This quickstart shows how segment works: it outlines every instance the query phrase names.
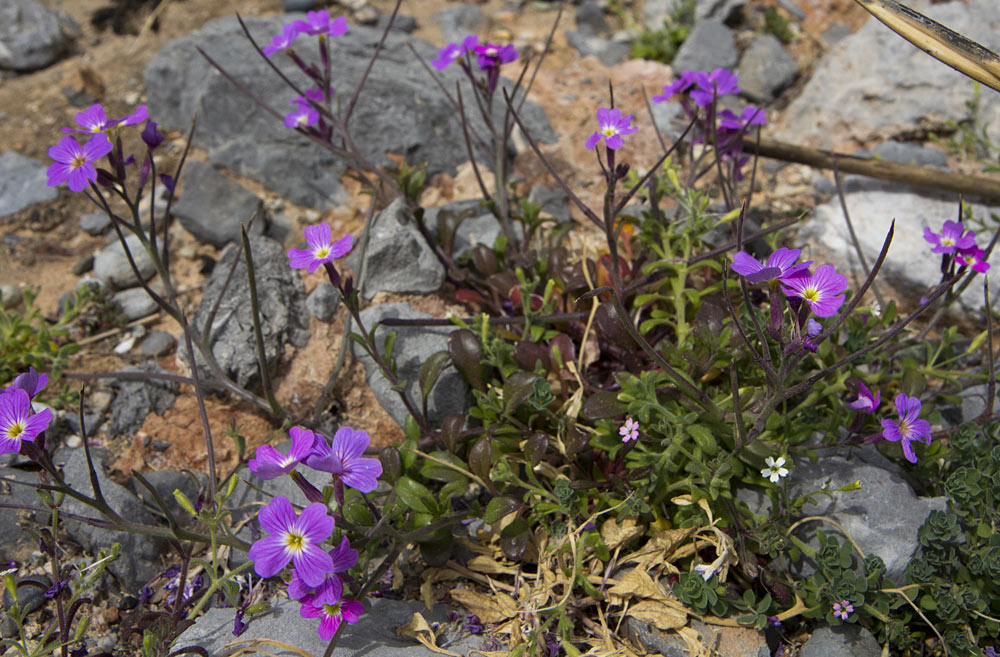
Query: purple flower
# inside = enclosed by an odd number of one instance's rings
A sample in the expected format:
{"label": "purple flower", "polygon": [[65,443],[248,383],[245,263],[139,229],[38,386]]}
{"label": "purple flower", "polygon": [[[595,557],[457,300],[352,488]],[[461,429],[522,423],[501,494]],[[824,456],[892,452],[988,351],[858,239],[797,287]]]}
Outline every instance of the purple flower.
{"label": "purple flower", "polygon": [[300,616],[304,618],[321,618],[318,630],[320,638],[326,641],[331,640],[342,622],[356,623],[365,609],[361,602],[343,600],[343,586],[338,577],[328,578],[315,594],[304,597],[300,611]]}
{"label": "purple flower", "polygon": [[70,190],[76,192],[84,190],[90,181],[97,181],[97,173],[93,163],[110,152],[113,146],[105,133],[96,133],[83,147],[72,137],[66,136],[56,145],[49,148],[48,154],[55,161],[47,170],[47,185],[58,186],[67,181]]}
{"label": "purple flower", "polygon": [[286,51],[291,49],[292,44],[295,40],[302,32],[299,25],[300,21],[295,22],[284,25],[281,31],[274,36],[269,44],[262,49],[263,55],[270,56],[280,51]]}
{"label": "purple flower", "polygon": [[767,122],[765,110],[756,108],[757,107],[748,104],[743,110],[739,118],[731,111],[727,109],[722,110],[719,114],[719,126],[720,130],[727,130],[735,132],[742,132],[747,127],[754,125],[763,125]]}
{"label": "purple flower", "polygon": [[154,150],[163,142],[165,138],[162,133],[158,132],[158,122],[148,121],[147,122],[141,134],[141,138],[150,150]]}
{"label": "purple flower", "polygon": [[702,72],[694,71],[684,71],[672,84],[664,86],[662,95],[652,95],[651,100],[658,103],[667,101],[679,94],[684,93],[696,84],[699,76],[706,75]]}
{"label": "purple flower", "polygon": [[270,480],[290,472],[309,455],[315,441],[315,434],[311,431],[298,427],[293,427],[288,431],[293,442],[287,455],[283,454],[270,445],[262,445],[257,448],[254,458],[249,461],[249,469],[258,477],[265,480]]}
{"label": "purple flower", "polygon": [[296,106],[295,110],[286,115],[284,121],[284,125],[289,128],[302,128],[314,125],[319,121],[319,113],[307,99],[301,96],[299,96],[295,99],[288,102]]}
{"label": "purple flower", "polygon": [[11,391],[0,394],[0,454],[18,452],[22,441],[32,441],[49,426],[52,418],[51,410],[45,409],[38,413],[32,415],[29,394],[23,389],[17,388]]}
{"label": "purple flower", "polygon": [[115,121],[115,124],[120,127],[123,126],[127,126],[136,125],[148,119],[148,109],[146,105],[140,105],[133,113]]}
{"label": "purple flower", "polygon": [[85,110],[78,112],[75,116],[76,123],[83,129],[69,128],[66,127],[62,128],[62,132],[73,133],[94,134],[102,131],[112,126],[113,122],[109,121],[106,115],[104,108],[99,104],[93,104]]}
{"label": "purple flower", "polygon": [[33,367],[29,366],[29,371],[18,375],[7,388],[3,389],[0,393],[10,393],[17,389],[23,390],[28,394],[29,398],[33,398],[47,385],[47,375],[43,373],[39,374]]}
{"label": "purple flower", "polygon": [[343,537],[340,544],[329,551],[334,565],[334,573],[339,573],[348,571],[356,565],[358,561],[358,551],[352,548],[347,537]]}
{"label": "purple flower", "polygon": [[843,601],[833,603],[833,615],[840,618],[843,621],[847,621],[850,613],[854,612],[854,606],[847,600],[841,600]]}
{"label": "purple flower", "polygon": [[290,501],[282,496],[273,498],[270,503],[258,512],[258,522],[270,535],[255,542],[251,547],[248,554],[258,575],[267,578],[275,575],[291,562],[306,585],[318,586],[333,569],[333,563],[329,554],[318,545],[330,537],[334,527],[334,519],[328,515],[326,507],[320,503],[309,504],[297,518]]}
{"label": "purple flower", "polygon": [[307,269],[309,273],[313,273],[320,265],[330,262],[347,254],[353,246],[353,236],[349,234],[340,239],[336,243],[332,243],[332,229],[328,224],[322,223],[317,225],[306,227],[304,233],[309,249],[290,249],[287,253],[290,260],[289,267],[295,269]]}
{"label": "purple flower", "polygon": [[899,418],[899,422],[883,419],[881,423],[883,428],[882,438],[894,442],[901,442],[905,458],[912,463],[917,463],[917,458],[910,443],[915,440],[927,444],[931,444],[931,424],[926,420],[917,419],[921,410],[921,403],[918,398],[908,396],[904,393],[900,393],[895,399],[895,405]]}
{"label": "purple flower", "polygon": [[492,43],[487,43],[480,45],[475,45],[473,49],[478,56],[477,63],[482,71],[488,72],[504,64],[510,63],[518,59],[518,53],[513,45],[500,46]]}
{"label": "purple flower", "polygon": [[745,278],[750,283],[757,283],[776,280],[784,282],[790,279],[805,277],[809,274],[808,270],[813,261],[795,264],[801,254],[801,249],[793,249],[781,248],[771,253],[765,266],[745,252],[741,251],[735,254],[732,269]]}
{"label": "purple flower", "polygon": [[870,414],[874,414],[880,405],[880,391],[872,392],[864,383],[859,381],[858,386],[858,399],[848,405],[853,409]]}
{"label": "purple flower", "polygon": [[975,233],[971,231],[965,233],[963,223],[947,220],[940,234],[932,232],[928,226],[924,228],[924,239],[933,246],[932,253],[954,253],[958,250],[963,251],[975,248]]}
{"label": "purple flower", "polygon": [[622,442],[627,442],[631,440],[637,440],[639,433],[639,423],[635,421],[632,417],[628,417],[623,425],[619,429],[619,433],[622,437]]}
{"label": "purple flower", "polygon": [[340,16],[332,21],[328,10],[320,10],[318,11],[309,11],[305,21],[296,21],[295,24],[301,34],[305,34],[315,36],[339,36],[347,32],[348,28],[345,16]]}
{"label": "purple flower", "polygon": [[720,98],[726,95],[739,93],[738,82],[738,76],[727,69],[718,68],[707,74],[702,73],[696,76],[696,89],[690,91],[689,95],[696,104],[703,107],[710,105],[715,98]]}
{"label": "purple flower", "polygon": [[986,253],[981,249],[976,247],[965,251],[961,251],[956,258],[960,265],[969,267],[974,271],[980,273],[984,273],[990,268],[990,264],[984,260]]}
{"label": "purple flower", "polygon": [[607,148],[614,150],[621,148],[624,144],[623,135],[628,135],[637,131],[637,127],[631,126],[633,115],[623,116],[621,110],[617,108],[610,109],[606,108],[599,108],[596,113],[600,129],[592,135],[585,144],[587,149],[594,149],[599,142],[603,140]]}
{"label": "purple flower", "polygon": [[346,426],[340,428],[333,437],[332,444],[328,446],[323,436],[318,436],[311,455],[306,460],[306,465],[314,469],[331,473],[346,485],[363,493],[373,492],[377,485],[377,479],[382,473],[381,462],[376,458],[364,458],[362,455],[370,442],[370,436],[363,430],[355,430]]}
{"label": "purple flower", "polygon": [[815,337],[821,332],[823,328],[822,324],[818,322],[815,318],[809,317],[806,323],[805,330],[807,336],[811,337]]}
{"label": "purple flower", "polygon": [[836,273],[835,268],[830,264],[819,266],[811,276],[782,279],[783,289],[786,295],[800,297],[807,303],[814,314],[819,317],[829,317],[835,315],[844,302],[843,294],[847,286],[847,280],[845,276]]}
{"label": "purple flower", "polygon": [[475,35],[469,35],[462,41],[461,45],[454,43],[450,43],[446,46],[438,51],[438,58],[431,61],[432,65],[439,70],[443,70],[448,67],[451,63],[471,50],[475,49],[478,44],[478,37]]}

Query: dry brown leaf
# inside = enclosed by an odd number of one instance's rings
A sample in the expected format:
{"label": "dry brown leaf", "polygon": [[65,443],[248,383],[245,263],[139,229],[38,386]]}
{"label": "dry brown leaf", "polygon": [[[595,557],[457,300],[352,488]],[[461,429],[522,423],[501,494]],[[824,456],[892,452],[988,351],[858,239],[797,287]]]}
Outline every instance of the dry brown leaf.
{"label": "dry brown leaf", "polygon": [[428,578],[423,581],[420,586],[420,596],[428,611],[433,611],[435,600],[433,589],[433,582]]}
{"label": "dry brown leaf", "polygon": [[687,645],[689,657],[707,657],[709,653],[706,647],[702,641],[698,631],[689,627],[678,629],[677,632]]}
{"label": "dry brown leaf", "polygon": [[457,536],[454,540],[457,545],[478,554],[490,555],[495,553],[493,548],[481,544],[465,536]]}
{"label": "dry brown leaf", "polygon": [[654,600],[643,600],[628,607],[628,615],[642,621],[653,625],[662,630],[669,630],[684,627],[687,622],[687,614],[663,602]]}
{"label": "dry brown leaf", "polygon": [[486,555],[479,555],[469,560],[466,565],[471,570],[482,573],[495,574],[514,575],[519,571],[516,568],[504,565]]}
{"label": "dry brown leaf", "polygon": [[410,621],[406,624],[396,629],[396,634],[400,636],[411,638],[416,640],[430,650],[436,653],[457,657],[463,657],[458,653],[452,652],[436,646],[436,638],[433,631],[423,616],[419,613],[414,613]]}
{"label": "dry brown leaf", "polygon": [[622,563],[636,562],[641,569],[649,571],[654,566],[662,567],[665,563],[673,560],[668,558],[673,554],[677,547],[685,542],[695,533],[696,528],[692,528],[655,531],[649,541],[641,548],[624,559]]}
{"label": "dry brown leaf", "polygon": [[[620,578],[607,592],[611,596],[614,604],[620,604],[625,598],[630,597],[657,599],[663,599],[664,595],[648,573],[636,567]],[[614,601],[615,596],[620,601]]]}
{"label": "dry brown leaf", "polygon": [[516,601],[507,594],[500,592],[487,595],[466,589],[452,589],[449,594],[455,601],[471,613],[479,617],[482,622],[487,623],[501,622],[513,617],[518,613],[519,607]]}
{"label": "dry brown leaf", "polygon": [[601,536],[605,544],[609,550],[613,550],[619,547],[633,538],[642,534],[645,530],[645,528],[636,524],[635,520],[631,518],[626,518],[620,526],[615,519],[611,518],[602,525],[601,530]]}

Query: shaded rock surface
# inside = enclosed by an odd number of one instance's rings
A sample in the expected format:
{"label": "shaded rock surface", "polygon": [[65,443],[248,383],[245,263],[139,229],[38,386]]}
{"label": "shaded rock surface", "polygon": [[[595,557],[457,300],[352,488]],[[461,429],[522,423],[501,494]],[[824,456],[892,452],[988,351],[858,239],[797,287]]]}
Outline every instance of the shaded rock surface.
{"label": "shaded rock surface", "polygon": [[[177,382],[155,379],[149,379],[144,381],[122,380],[117,394],[111,404],[108,431],[111,436],[132,436],[139,430],[148,414],[152,412],[161,415],[173,406],[179,388]],[[165,374],[170,373],[154,363],[146,363],[133,368],[126,368],[125,371],[154,372]]]}
{"label": "shaded rock surface", "polygon": [[[453,329],[437,327],[380,327],[375,331],[375,341],[381,350],[389,330],[396,330],[398,334],[393,354],[396,359],[399,379],[411,382],[407,394],[415,408],[420,408],[420,395],[418,376],[421,366],[434,353],[447,350],[447,337]],[[432,424],[439,422],[449,414],[465,411],[470,388],[463,377],[450,366],[441,375],[428,400],[428,413]],[[365,367],[368,383],[377,399],[399,425],[403,426],[408,413],[402,401],[382,374],[373,360],[357,344],[352,342],[352,353]],[[430,319],[430,315],[415,311],[405,302],[370,307],[360,314],[366,330],[370,331],[375,324],[385,318],[418,319]]]}
{"label": "shaded rock surface", "polygon": [[881,653],[881,649],[875,637],[865,628],[855,625],[842,625],[835,627],[824,627],[817,629],[802,647],[800,657],[878,657]]}
{"label": "shaded rock surface", "polygon": [[47,186],[46,165],[13,151],[7,151],[0,155],[0,218],[7,216],[36,203],[54,200],[57,196],[57,188]]}
{"label": "shaded rock surface", "polygon": [[[183,191],[178,201],[172,208],[172,214],[178,218],[185,229],[202,242],[218,247],[241,239],[241,225],[249,224],[252,216],[262,210],[261,200],[242,186],[204,162],[194,160],[187,163],[182,173]],[[248,230],[248,234],[262,234],[265,226],[265,216],[259,215]]]}
{"label": "shaded rock surface", "polygon": [[45,8],[34,0],[4,0],[0,5],[0,68],[21,71],[30,71],[45,67],[57,60],[68,50],[79,27],[63,13]]}
{"label": "shaded rock surface", "polygon": [[323,280],[308,296],[305,303],[310,315],[324,322],[330,321],[333,317],[341,298],[339,290],[333,287],[328,280]]}
{"label": "shaded rock surface", "polygon": [[[716,654],[728,657],[769,657],[771,653],[762,633],[749,628],[711,626],[693,619],[689,625],[698,632],[703,646],[715,646]],[[668,657],[686,657],[690,654],[687,644],[680,635],[675,632],[663,631],[649,624],[632,617],[627,617],[623,623],[624,633],[634,642],[649,652]]]}
{"label": "shaded rock surface", "polygon": [[741,92],[755,102],[760,103],[770,102],[782,91],[794,82],[798,74],[798,67],[794,58],[787,52],[778,38],[771,34],[766,33],[758,36],[743,55],[737,70]]}
{"label": "shaded rock surface", "polygon": [[[251,81],[254,92],[284,110],[294,95],[251,48],[234,18],[212,20],[199,31],[171,42],[153,58],[145,72],[150,114],[160,119],[163,128],[186,129],[195,111],[200,119],[196,143],[207,149],[212,163],[254,179],[300,205],[322,208],[347,200],[339,179],[345,168],[340,160],[293,131],[247,99],[194,51],[197,45],[237,79]],[[384,51],[370,75],[351,122],[366,137],[357,141],[367,157],[377,165],[389,166],[388,152],[403,154],[409,162],[429,162],[427,176],[444,171],[456,173],[456,166],[467,160],[464,144],[452,137],[461,132],[458,115],[405,44],[412,42],[420,58],[429,63],[443,44],[434,46],[394,30],[389,34]],[[337,62],[334,87],[348,95],[364,71],[382,32],[352,24],[348,33],[331,40],[331,58]],[[265,44],[291,19],[291,15],[245,20],[257,43]],[[541,108],[528,101],[523,110],[526,125],[536,138],[553,142],[555,137]],[[272,61],[296,83],[305,86],[308,80],[286,56],[272,56]],[[462,74],[454,65],[440,75],[449,90]]]}
{"label": "shaded rock surface", "polygon": [[716,68],[735,69],[739,60],[739,55],[734,42],[733,32],[721,21],[712,19],[698,22],[680,47],[672,64],[673,69],[678,72],[687,70],[710,71]]}
{"label": "shaded rock surface", "polygon": [[[201,305],[194,318],[193,325],[202,330],[216,302],[222,297],[210,328],[210,349],[222,371],[243,387],[256,385],[259,380],[257,354],[245,258],[239,245],[233,244],[225,249],[206,286]],[[265,354],[268,367],[274,368],[288,343],[303,347],[308,340],[304,287],[296,273],[288,267],[288,259],[282,245],[264,236],[250,237]],[[196,352],[200,373],[208,379],[212,372]],[[225,283],[233,263],[238,258],[236,269],[227,288]]]}
{"label": "shaded rock surface", "polygon": [[442,39],[447,42],[460,43],[467,35],[477,33],[479,29],[487,20],[486,16],[480,7],[471,3],[463,3],[456,6],[443,9],[435,13],[430,20],[439,26]]}
{"label": "shaded rock surface", "polygon": [[145,317],[157,311],[158,305],[143,288],[131,288],[129,289],[120,291],[112,296],[112,302],[118,305],[126,319],[131,321]]}
{"label": "shaded rock surface", "polygon": [[[49,513],[37,513],[7,508],[0,508],[0,525],[7,530],[0,532],[0,558],[7,560],[12,559],[19,549],[29,545],[36,546],[30,535],[18,529],[19,515],[24,514],[45,525],[48,521]],[[0,498],[4,503],[41,507],[42,505],[33,487],[0,482]],[[36,473],[13,467],[1,466],[0,477],[11,479],[28,484],[38,484],[38,477]],[[17,456],[8,452],[4,457]]]}

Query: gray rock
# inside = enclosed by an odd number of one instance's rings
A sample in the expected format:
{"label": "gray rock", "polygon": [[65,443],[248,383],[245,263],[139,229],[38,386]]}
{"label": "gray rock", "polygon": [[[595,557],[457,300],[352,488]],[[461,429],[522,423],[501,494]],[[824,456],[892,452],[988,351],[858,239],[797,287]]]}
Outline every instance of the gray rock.
{"label": "gray rock", "polygon": [[857,625],[841,625],[836,627],[822,627],[813,632],[809,640],[801,647],[800,657],[877,657],[882,653],[877,641],[870,631]]}
{"label": "gray rock", "polygon": [[598,35],[606,34],[610,31],[610,27],[604,15],[604,10],[601,4],[595,0],[586,0],[577,7],[575,18],[576,28],[582,32]]}
{"label": "gray rock", "polygon": [[[820,61],[807,85],[786,110],[776,137],[797,143],[809,140],[827,148],[849,136],[861,141],[912,131],[914,126],[935,130],[944,127],[946,120],[961,120],[969,115],[965,104],[972,96],[974,83],[908,43],[878,21],[868,21],[855,33],[842,39]],[[906,4],[995,52],[1000,47],[1000,18],[994,0],[974,0],[936,4],[922,0]],[[995,94],[981,94],[981,125],[996,125],[1000,117],[1000,98]]]}
{"label": "gray rock", "polygon": [[80,31],[77,25],[65,14],[45,8],[34,0],[5,0],[0,5],[0,68],[21,71],[30,71],[45,67],[57,60],[68,50],[74,37]]}
{"label": "gray rock", "polygon": [[549,188],[539,185],[535,185],[530,191],[528,197],[529,202],[536,203],[542,206],[542,215],[549,215],[555,219],[558,223],[565,223],[571,221],[570,206],[570,200],[567,194],[561,187],[553,188]]}
{"label": "gray rock", "polygon": [[[714,19],[727,22],[734,18],[739,10],[746,4],[746,0],[698,0],[695,4],[695,23],[708,19]],[[655,31],[663,28],[664,21],[671,15],[675,8],[683,0],[644,0],[642,4],[642,24],[644,28]]]}
{"label": "gray rock", "polygon": [[[902,296],[917,300],[940,281],[940,258],[930,255],[930,247],[923,238],[924,226],[939,232],[944,222],[955,218],[957,211],[957,199],[923,195],[897,189],[891,191],[886,184],[852,178],[845,182],[845,198],[855,231],[869,264],[875,261],[892,220],[896,220],[893,242],[879,275],[879,281],[894,288]],[[799,239],[806,247],[809,258],[833,264],[841,274],[852,272],[859,282],[868,274],[862,271],[844,219],[839,199],[834,198],[816,208],[811,216],[800,226]],[[962,312],[970,312],[983,307],[982,281],[973,281],[954,306]],[[989,217],[989,209],[980,205],[972,204],[975,216]],[[1000,265],[1000,253],[995,251],[990,261],[993,267]],[[980,237],[980,245],[985,246],[985,239]]]}
{"label": "gray rock", "polygon": [[157,311],[158,305],[143,288],[131,288],[129,289],[120,291],[112,296],[112,302],[118,305],[121,309],[122,314],[130,321],[142,318],[152,314]]}
{"label": "gray rock", "polygon": [[[815,465],[805,458],[797,459],[789,475],[790,495],[795,496],[813,492],[825,485],[830,491],[860,480],[862,486],[857,490],[831,493],[833,497],[819,496],[802,510],[802,516],[824,516],[838,522],[853,538],[866,554],[876,554],[884,560],[887,568],[887,577],[896,582],[902,582],[906,566],[918,550],[917,531],[932,510],[944,510],[947,506],[945,497],[918,498],[899,473],[872,445],[861,448],[825,450],[823,456]],[[767,514],[771,502],[757,489],[741,489],[737,495],[757,514]],[[809,523],[798,528],[796,536],[818,547],[815,532],[818,528],[828,534],[839,535],[832,526]],[[807,560],[792,567],[805,575],[814,572],[811,562]]]}
{"label": "gray rock", "polygon": [[[195,144],[206,149],[213,164],[256,180],[301,206],[328,208],[348,199],[340,181],[346,166],[329,152],[283,126],[282,122],[258,107],[220,76],[193,48],[199,46],[238,80],[251,80],[254,93],[283,108],[295,96],[251,48],[234,18],[212,20],[199,31],[171,42],[153,58],[144,72],[150,113],[161,121],[161,128],[186,130],[195,111],[200,119]],[[357,141],[367,158],[377,165],[391,165],[387,153],[404,153],[410,162],[428,161],[428,176],[444,171],[456,174],[456,167],[467,160],[465,145],[453,135],[462,134],[457,114],[407,46],[411,42],[420,58],[427,62],[434,58],[439,48],[393,29],[377,64],[372,70],[351,121],[352,127],[365,135]],[[331,59],[336,62],[337,89],[347,95],[360,78],[382,33],[378,30],[353,25],[347,34],[331,40]],[[550,143],[556,139],[541,108],[528,101],[523,110],[525,122],[534,137]],[[267,19],[246,19],[247,28],[258,42],[266,44],[293,16],[277,16]],[[299,84],[306,84],[304,76],[288,58],[280,54],[270,60]],[[439,74],[448,90],[463,76],[456,65]],[[502,96],[497,101],[497,122],[502,121]],[[313,49],[303,47],[301,52],[307,56]]]}
{"label": "gray rock", "polygon": [[[415,31],[417,27],[417,20],[411,16],[398,13],[392,24],[392,30],[404,33],[409,34]],[[388,24],[390,14],[383,14],[379,16],[376,28],[379,32],[383,32]]]}
{"label": "gray rock", "polygon": [[[969,387],[962,390],[959,394],[962,400],[961,405],[961,416],[963,422],[970,422],[976,419],[985,411],[988,398],[988,386],[984,384]],[[1000,388],[994,391],[995,396],[996,395],[993,408],[995,412],[1000,409]]]}
{"label": "gray rock", "polygon": [[4,309],[15,308],[23,303],[23,292],[19,286],[11,284],[0,284],[0,304]]}
{"label": "gray rock", "polygon": [[[137,281],[128,259],[120,241],[116,240],[102,249],[95,257],[94,266],[94,273],[97,278],[118,288],[126,288],[135,285]],[[151,258],[136,235],[127,235],[126,242],[128,249],[144,281],[150,279],[155,273],[155,266]]]}
{"label": "gray rock", "polygon": [[577,31],[567,30],[565,34],[568,42],[578,51],[581,56],[593,56],[600,60],[604,66],[611,66],[627,58],[630,51],[630,44],[625,42],[609,40],[584,30]]}
{"label": "gray rock", "polygon": [[873,148],[873,152],[884,160],[905,164],[913,164],[919,166],[927,166],[946,167],[948,154],[937,148],[909,142],[887,141],[878,144]]}
{"label": "gray rock", "polygon": [[[22,514],[27,518],[44,526],[49,523],[50,514],[44,510],[37,513],[7,508],[0,508],[0,526],[4,527],[5,531],[0,532],[0,554],[5,559],[9,559],[23,547],[29,545],[37,545],[30,535],[19,529],[19,518]],[[6,503],[42,508],[42,504],[31,485],[38,483],[38,474],[13,467],[0,466],[0,477],[15,480],[30,485],[22,485],[0,482],[0,500]],[[4,457],[16,457],[16,454],[5,454]]]}
{"label": "gray rock", "polygon": [[[378,214],[372,227],[365,259],[365,271],[361,292],[366,299],[371,299],[379,291],[422,294],[435,292],[444,281],[445,270],[419,231],[411,214],[406,208],[404,200],[399,198]],[[354,271],[360,271],[360,250],[356,250],[347,261]]]}
{"label": "gray rock", "polygon": [[732,31],[719,20],[704,20],[697,23],[678,51],[671,65],[675,71],[710,71],[716,68],[734,69],[738,63],[738,54],[735,45]]}
{"label": "gray rock", "polygon": [[171,334],[164,331],[152,331],[146,337],[140,345],[140,354],[146,357],[162,357],[172,352],[177,345],[177,341]]}
{"label": "gray rock", "polygon": [[[174,470],[151,471],[141,476],[149,483],[159,496],[177,521],[182,524],[193,520],[188,512],[178,504],[174,495],[174,490],[180,490],[194,504],[197,500],[202,481],[196,480],[191,474]],[[133,494],[159,515],[162,512],[151,492],[136,479],[132,478],[128,483],[129,488]]]}
{"label": "gray rock", "polygon": [[772,101],[782,91],[791,85],[798,76],[798,66],[795,60],[785,49],[779,39],[772,34],[766,33],[758,36],[744,54],[737,69],[741,91],[754,102],[765,103]]}
{"label": "gray rock", "polygon": [[86,214],[81,216],[80,221],[81,229],[85,232],[93,236],[98,236],[106,232],[111,226],[111,222],[106,213],[100,211]]}
{"label": "gray rock", "polygon": [[330,284],[329,280],[323,280],[306,299],[306,307],[310,315],[324,322],[329,322],[333,317],[337,307],[340,302],[340,292]]}
{"label": "gray rock", "polygon": [[[65,526],[68,534],[86,550],[95,551],[119,543],[121,547],[120,557],[107,568],[118,580],[124,590],[136,591],[160,571],[160,558],[170,547],[165,539],[100,528],[79,521],[67,520]],[[103,496],[110,507],[128,521],[152,525],[158,524],[156,519],[130,491],[112,480],[105,474],[104,465],[107,454],[105,449],[92,450],[96,475]],[[54,462],[63,464],[63,472],[67,485],[90,496],[93,492],[88,465],[80,450],[64,448],[53,455]],[[68,513],[90,518],[100,518],[100,513],[83,503],[67,496],[62,508]]]}
{"label": "gray rock", "polygon": [[[44,595],[48,587],[52,587],[52,580],[46,575],[38,575],[19,578],[15,585],[19,604],[25,613],[31,613],[41,608],[46,600]],[[13,598],[5,587],[3,595],[4,608],[9,609],[13,604]]]}
{"label": "gray rock", "polygon": [[[457,258],[469,252],[477,245],[482,245],[492,248],[496,240],[502,233],[500,223],[492,213],[487,212],[465,219],[459,226],[456,232],[453,251],[453,255]],[[515,224],[513,232],[519,238],[523,237],[523,230],[520,224]]]}
{"label": "gray rock", "polygon": [[209,164],[196,160],[188,162],[182,173],[183,191],[178,202],[172,207],[172,214],[178,218],[185,229],[202,242],[221,247],[232,241],[240,241],[241,225],[247,225],[256,212],[258,216],[249,230],[249,234],[260,234],[264,232],[265,219],[261,212],[263,208],[260,199],[240,185],[216,170]]}
{"label": "gray rock", "polygon": [[[173,406],[178,388],[177,382],[151,378],[145,381],[129,380],[120,381],[118,393],[111,404],[108,431],[111,436],[132,436],[139,430],[148,414],[152,412],[161,415]],[[154,372],[162,374],[170,374],[156,363],[146,363],[124,371]]]}
{"label": "gray rock", "polygon": [[[58,193],[57,188],[47,186],[46,166],[39,162],[14,151],[5,151],[0,157],[0,219],[36,203],[54,200]],[[2,37],[0,37],[0,57],[2,57]],[[6,10],[0,7],[0,16]],[[2,22],[0,22],[0,32],[4,29]]]}
{"label": "gray rock", "polygon": [[315,9],[318,3],[317,0],[283,0],[282,5],[284,11],[289,12],[303,12]]}
{"label": "gray rock", "polygon": [[[370,657],[433,657],[437,655],[414,640],[397,635],[395,629],[409,623],[414,613],[421,613],[429,623],[447,623],[450,609],[442,605],[435,605],[434,612],[428,612],[422,603],[377,598],[364,601],[365,611],[357,623],[347,624],[333,653],[333,657],[349,657],[359,655]],[[270,612],[253,618],[239,640],[270,639],[294,645],[308,654],[323,655],[329,642],[320,639],[317,632],[318,623],[317,619],[305,619],[299,616],[299,602],[282,598],[273,598]],[[235,610],[230,608],[222,609],[215,608],[200,617],[175,642],[174,647],[179,648],[195,645],[203,647],[211,655],[221,655],[224,646],[234,640],[232,633]],[[478,636],[468,635],[451,642],[448,637],[438,637],[439,645],[447,645],[448,650],[462,654],[485,648],[485,638]],[[293,653],[268,646],[269,654],[290,657]],[[246,653],[248,657],[263,657],[263,652]]]}
{"label": "gray rock", "polygon": [[[416,408],[420,408],[419,371],[424,362],[435,353],[447,350],[447,337],[451,332],[450,328],[428,327],[392,327],[398,332],[393,354],[396,360],[399,380],[410,381],[410,386],[406,394]],[[432,424],[439,422],[449,414],[466,411],[469,388],[464,378],[453,368],[448,368],[441,375],[428,400],[428,415]],[[372,359],[357,344],[352,342],[352,354],[364,364],[368,383],[377,399],[399,425],[403,426],[408,413],[404,404]],[[370,331],[375,324],[385,318],[428,319],[429,315],[415,311],[405,302],[372,306],[360,314],[366,331]],[[375,332],[375,342],[381,350],[390,328],[381,326]]]}
{"label": "gray rock", "polygon": [[477,33],[486,22],[486,16],[478,5],[471,3],[463,3],[456,6],[443,9],[432,15],[430,20],[439,26],[442,39],[447,42],[460,43],[467,35]]}
{"label": "gray rock", "polygon": [[[732,657],[769,657],[771,653],[762,633],[748,628],[711,626],[694,619],[689,625],[698,632],[703,646],[715,646],[716,654]],[[686,657],[690,654],[686,643],[677,632],[661,630],[633,617],[627,617],[623,624],[626,635],[630,637],[632,641],[651,653],[659,654],[665,657]]]}
{"label": "gray rock", "polygon": [[[217,300],[223,296],[210,328],[209,346],[216,361],[226,375],[243,387],[256,385],[259,380],[258,362],[245,260],[239,245],[233,244],[225,249],[209,280],[193,324],[201,330]],[[288,342],[302,347],[308,340],[305,321],[304,288],[297,274],[289,268],[285,249],[278,243],[264,236],[250,237],[267,367],[274,368]],[[196,357],[201,375],[207,378],[214,378],[198,352]],[[233,262],[238,257],[239,261],[228,288],[223,289]],[[187,356],[182,349],[181,356],[186,361]]]}

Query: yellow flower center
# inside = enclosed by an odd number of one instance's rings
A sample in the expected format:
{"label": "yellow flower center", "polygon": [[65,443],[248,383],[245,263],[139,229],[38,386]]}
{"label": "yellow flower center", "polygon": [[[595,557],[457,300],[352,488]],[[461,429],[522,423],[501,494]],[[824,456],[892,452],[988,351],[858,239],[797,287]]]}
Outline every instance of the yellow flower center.
{"label": "yellow flower center", "polygon": [[818,289],[814,288],[808,288],[803,291],[803,298],[807,301],[811,302],[815,302],[819,300],[820,295]]}
{"label": "yellow flower center", "polygon": [[76,169],[85,166],[87,162],[85,155],[81,154],[77,154],[73,159],[71,163],[71,168]]}
{"label": "yellow flower center", "polygon": [[25,428],[24,423],[18,422],[10,426],[7,430],[7,434],[8,438],[12,439],[16,439],[24,432]]}
{"label": "yellow flower center", "polygon": [[601,129],[603,134],[608,137],[614,136],[618,134],[618,129],[613,126],[605,126]]}
{"label": "yellow flower center", "polygon": [[323,609],[325,615],[330,616],[339,616],[341,613],[340,606],[341,608],[340,602],[335,604],[324,604]]}
{"label": "yellow flower center", "polygon": [[285,540],[287,549],[297,553],[303,551],[306,541],[305,537],[301,534],[293,532],[289,532],[286,536]]}
{"label": "yellow flower center", "polygon": [[946,238],[942,238],[941,242],[943,246],[951,246],[955,244],[955,240],[952,238],[944,237]]}
{"label": "yellow flower center", "polygon": [[324,259],[329,256],[331,251],[330,247],[322,247],[315,250],[313,254],[315,258],[320,259]]}

